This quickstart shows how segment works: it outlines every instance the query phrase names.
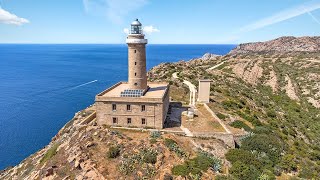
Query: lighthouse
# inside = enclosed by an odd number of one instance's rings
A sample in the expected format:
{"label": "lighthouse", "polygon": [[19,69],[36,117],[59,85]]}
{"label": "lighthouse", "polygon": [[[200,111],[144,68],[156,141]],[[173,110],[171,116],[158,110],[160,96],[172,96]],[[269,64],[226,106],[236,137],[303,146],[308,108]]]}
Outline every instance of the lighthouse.
{"label": "lighthouse", "polygon": [[137,18],[136,20],[131,23],[131,26],[126,42],[128,46],[128,77],[129,89],[134,90],[140,90],[145,91],[147,88],[146,62],[146,49],[147,39],[145,39],[145,35],[143,34],[142,25]]}
{"label": "lighthouse", "polygon": [[147,40],[142,30],[142,25],[137,18],[131,24],[130,31],[126,39],[126,43],[128,46],[128,82],[120,81],[107,89],[96,95],[95,101],[97,125],[107,125],[111,127],[118,127],[135,128],[160,129],[164,128],[167,119],[167,115],[169,108],[170,101],[169,100],[169,84],[166,82],[147,82],[146,67],[146,48]]}

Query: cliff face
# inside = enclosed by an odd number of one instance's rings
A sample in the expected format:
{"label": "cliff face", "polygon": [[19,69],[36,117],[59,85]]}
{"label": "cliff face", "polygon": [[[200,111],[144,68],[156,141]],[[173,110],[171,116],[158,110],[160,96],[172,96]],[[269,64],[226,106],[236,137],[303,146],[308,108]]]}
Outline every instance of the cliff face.
{"label": "cliff face", "polygon": [[241,44],[229,53],[231,55],[254,53],[268,53],[272,52],[277,53],[303,52],[319,52],[320,50],[320,36],[310,37],[295,37],[290,36],[286,37],[282,37],[272,40],[264,42],[248,43]]}

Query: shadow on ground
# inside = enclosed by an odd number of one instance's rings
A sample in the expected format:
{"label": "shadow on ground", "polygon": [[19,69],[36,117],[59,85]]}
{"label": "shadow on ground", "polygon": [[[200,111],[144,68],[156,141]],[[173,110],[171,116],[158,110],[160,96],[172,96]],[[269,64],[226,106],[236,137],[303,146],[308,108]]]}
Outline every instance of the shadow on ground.
{"label": "shadow on ground", "polygon": [[165,128],[169,128],[180,127],[181,125],[181,120],[182,112],[188,110],[188,107],[184,107],[181,102],[170,102],[169,108],[166,121],[164,126]]}

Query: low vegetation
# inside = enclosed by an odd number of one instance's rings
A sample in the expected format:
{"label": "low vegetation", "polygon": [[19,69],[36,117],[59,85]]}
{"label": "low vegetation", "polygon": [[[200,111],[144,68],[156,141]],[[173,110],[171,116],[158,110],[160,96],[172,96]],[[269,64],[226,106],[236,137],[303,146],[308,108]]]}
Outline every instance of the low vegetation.
{"label": "low vegetation", "polygon": [[205,172],[210,168],[216,172],[219,172],[221,169],[221,161],[213,156],[207,153],[203,152],[199,152],[197,156],[184,162],[183,164],[174,166],[172,169],[172,173],[177,176],[181,176],[191,178],[196,177],[200,178],[201,177],[203,172]]}
{"label": "low vegetation", "polygon": [[[245,54],[241,56],[225,56],[224,58],[227,62],[216,70],[212,71],[207,71],[208,67],[206,62],[200,63],[196,61],[181,63],[176,67],[184,67],[179,76],[197,84],[198,79],[207,78],[213,80],[211,87],[211,101],[208,105],[218,116],[232,127],[242,129],[251,133],[242,139],[240,149],[230,150],[226,156],[232,165],[229,178],[222,176],[218,178],[253,179],[273,179],[284,174],[290,174],[298,178],[313,179],[320,177],[320,123],[320,113],[319,109],[309,102],[309,96],[316,100],[320,98],[319,87],[320,68],[319,63],[310,62],[314,57],[318,61],[316,55],[305,53],[298,56],[287,54],[278,55],[261,53],[259,54]],[[294,90],[288,92],[288,81],[286,77],[290,77]],[[177,167],[179,171],[188,173],[186,166],[181,165]],[[259,72],[253,67],[260,67],[262,76],[258,77]],[[292,99],[292,92],[300,99]],[[271,78],[270,71],[273,71],[275,77]]]}
{"label": "low vegetation", "polygon": [[178,156],[183,157],[187,157],[187,154],[182,150],[184,149],[180,148],[176,141],[175,141],[171,139],[166,138],[165,140],[165,144],[169,149],[171,151],[175,152]]}
{"label": "low vegetation", "polygon": [[107,153],[107,157],[110,158],[117,158],[120,154],[120,150],[119,146],[111,146],[108,151]]}
{"label": "low vegetation", "polygon": [[60,144],[58,143],[54,143],[56,144],[53,144],[51,148],[47,150],[47,151],[44,155],[42,159],[40,161],[41,165],[42,164],[46,162],[52,158],[52,157],[56,155],[57,151],[58,148]]}

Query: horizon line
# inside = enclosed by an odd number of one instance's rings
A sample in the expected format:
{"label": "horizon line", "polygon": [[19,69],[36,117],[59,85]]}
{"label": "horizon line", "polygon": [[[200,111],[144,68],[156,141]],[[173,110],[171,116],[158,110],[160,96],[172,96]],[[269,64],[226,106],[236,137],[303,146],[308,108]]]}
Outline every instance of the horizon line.
{"label": "horizon line", "polygon": [[[0,45],[126,45],[126,43],[0,43]],[[162,43],[152,43],[147,45],[239,45],[239,43],[229,43],[231,44],[225,43],[199,43],[181,44],[170,43],[166,44]]]}

